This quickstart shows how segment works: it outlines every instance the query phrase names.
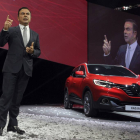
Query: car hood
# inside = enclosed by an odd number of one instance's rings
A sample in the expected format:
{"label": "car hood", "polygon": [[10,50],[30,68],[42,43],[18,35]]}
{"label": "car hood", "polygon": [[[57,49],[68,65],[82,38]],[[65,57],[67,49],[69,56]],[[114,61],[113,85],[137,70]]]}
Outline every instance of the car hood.
{"label": "car hood", "polygon": [[131,85],[132,83],[136,83],[140,85],[140,77],[136,77],[136,78],[129,77],[115,76],[107,76],[97,75],[92,76],[95,77],[92,79],[98,79],[107,81],[112,82],[116,84]]}

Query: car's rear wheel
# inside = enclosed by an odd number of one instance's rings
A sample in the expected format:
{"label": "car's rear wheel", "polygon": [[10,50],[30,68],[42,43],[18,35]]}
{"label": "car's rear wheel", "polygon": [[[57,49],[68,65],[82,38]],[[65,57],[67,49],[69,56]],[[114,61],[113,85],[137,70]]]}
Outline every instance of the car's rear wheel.
{"label": "car's rear wheel", "polygon": [[84,114],[89,117],[96,117],[98,114],[98,110],[93,108],[93,101],[92,96],[90,91],[86,91],[84,98]]}
{"label": "car's rear wheel", "polygon": [[67,109],[71,109],[73,107],[73,103],[71,101],[70,103],[68,92],[69,91],[65,90],[64,97],[64,108]]}

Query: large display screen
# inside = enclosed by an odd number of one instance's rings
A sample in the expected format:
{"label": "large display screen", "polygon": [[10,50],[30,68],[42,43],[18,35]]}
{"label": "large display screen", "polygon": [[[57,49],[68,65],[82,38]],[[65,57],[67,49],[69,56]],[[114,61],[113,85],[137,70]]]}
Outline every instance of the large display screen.
{"label": "large display screen", "polygon": [[[87,62],[87,4],[86,0],[27,0],[0,0],[0,11],[1,15],[0,26],[1,30],[2,30],[4,23],[6,19],[7,15],[9,15],[9,18],[13,20],[13,25],[11,26],[16,26],[19,24],[17,18],[18,9],[22,7],[27,7],[30,9],[31,13],[32,19],[31,18],[30,28],[35,31],[39,34],[41,51],[42,52],[40,58],[55,62],[56,62],[72,66],[75,66],[81,63],[86,62]],[[8,45],[5,45],[4,49],[8,49]]]}
{"label": "large display screen", "polygon": [[[115,58],[117,53],[120,46],[126,44],[125,40],[124,39],[124,24],[126,19],[132,19],[136,21],[138,26],[140,25],[140,17],[136,15],[131,14],[121,11],[116,11],[112,9],[102,6],[94,4],[89,2],[88,5],[88,63],[93,63],[98,64],[98,63],[102,64],[106,63],[104,61],[103,42],[104,44],[103,40],[105,39],[104,35],[106,35],[109,42],[110,40],[111,42],[111,52],[110,54],[112,57],[113,60]],[[140,44],[139,36],[140,30],[140,28],[138,28],[138,44]]]}

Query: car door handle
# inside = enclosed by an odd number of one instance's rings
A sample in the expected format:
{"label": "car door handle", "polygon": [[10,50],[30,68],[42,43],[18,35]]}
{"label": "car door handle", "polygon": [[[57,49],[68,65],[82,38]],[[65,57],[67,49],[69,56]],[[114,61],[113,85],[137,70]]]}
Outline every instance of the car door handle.
{"label": "car door handle", "polygon": [[66,82],[69,83],[69,81]]}
{"label": "car door handle", "polygon": [[72,82],[75,84],[76,84],[76,82]]}

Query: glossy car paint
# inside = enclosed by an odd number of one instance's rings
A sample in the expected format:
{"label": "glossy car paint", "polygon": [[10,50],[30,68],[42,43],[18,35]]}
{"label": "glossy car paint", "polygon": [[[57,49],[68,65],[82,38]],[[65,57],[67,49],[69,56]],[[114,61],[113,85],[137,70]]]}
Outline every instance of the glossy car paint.
{"label": "glossy car paint", "polygon": [[138,76],[135,78],[128,77],[114,76],[105,76],[94,74],[89,73],[88,71],[87,64],[85,63],[76,67],[75,69],[78,67],[82,65],[85,67],[85,77],[80,76],[78,77],[73,77],[71,74],[71,76],[67,78],[65,86],[68,90],[68,94],[70,95],[72,94],[76,96],[82,100],[83,102],[83,97],[85,92],[83,91],[87,88],[91,91],[93,99],[93,101],[98,101],[100,97],[104,96],[116,98],[117,99],[124,102],[135,102],[140,103],[140,97],[134,97],[130,96],[121,89],[115,87],[111,88],[108,88],[100,86],[94,84],[93,80],[96,79],[112,82],[118,84],[127,85],[125,86],[130,85],[134,83],[138,83],[136,84],[140,85],[140,77]]}

